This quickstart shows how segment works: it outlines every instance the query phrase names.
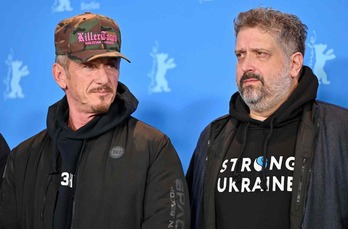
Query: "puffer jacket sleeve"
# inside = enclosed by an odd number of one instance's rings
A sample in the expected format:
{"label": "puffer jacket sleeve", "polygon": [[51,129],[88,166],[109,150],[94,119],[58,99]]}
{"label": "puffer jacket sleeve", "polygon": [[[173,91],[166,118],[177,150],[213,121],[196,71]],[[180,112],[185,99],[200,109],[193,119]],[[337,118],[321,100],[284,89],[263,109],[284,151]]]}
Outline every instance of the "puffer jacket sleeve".
{"label": "puffer jacket sleeve", "polygon": [[190,229],[190,213],[188,191],[181,162],[171,142],[167,136],[165,134],[158,143],[156,155],[151,159],[152,161],[148,171],[146,188],[144,202],[144,220],[142,225],[142,229],[180,228],[185,229]]}
{"label": "puffer jacket sleeve", "polygon": [[206,163],[208,143],[210,127],[210,125],[204,129],[201,134],[197,143],[195,150],[191,159],[189,167],[186,176],[186,178],[189,190],[189,194],[191,211],[191,229],[201,229],[203,205],[202,198],[203,200],[203,193],[204,177],[206,169]]}
{"label": "puffer jacket sleeve", "polygon": [[18,224],[16,205],[16,189],[14,181],[14,167],[15,167],[13,158],[13,154],[10,154],[6,166],[3,179],[1,186],[0,193],[0,229],[15,229],[20,228]]}
{"label": "puffer jacket sleeve", "polygon": [[[7,143],[1,134],[0,135],[0,177],[2,177],[3,172],[5,167],[8,156],[10,152],[10,149]],[[1,184],[1,179],[0,180],[0,186]]]}

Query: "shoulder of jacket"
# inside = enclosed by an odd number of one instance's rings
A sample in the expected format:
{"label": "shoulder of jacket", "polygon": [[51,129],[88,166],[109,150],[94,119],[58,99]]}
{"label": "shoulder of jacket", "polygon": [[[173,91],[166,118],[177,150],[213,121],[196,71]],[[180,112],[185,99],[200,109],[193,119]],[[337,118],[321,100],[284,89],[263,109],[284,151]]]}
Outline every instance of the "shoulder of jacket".
{"label": "shoulder of jacket", "polygon": [[130,117],[129,122],[129,126],[133,129],[135,134],[138,134],[143,135],[143,133],[147,133],[149,137],[162,137],[167,135],[157,128],[145,122],[133,117]]}
{"label": "shoulder of jacket", "polygon": [[342,106],[335,104],[330,103],[318,100],[317,100],[315,104],[318,108],[329,112],[331,111],[334,112],[346,114],[348,112],[348,108],[346,108]]}
{"label": "shoulder of jacket", "polygon": [[202,130],[201,137],[203,139],[207,139],[209,136],[209,140],[214,141],[219,135],[220,137],[222,133],[226,133],[232,131],[238,124],[239,123],[237,119],[232,118],[229,114],[227,114],[217,118],[207,125],[203,131]]}
{"label": "shoulder of jacket", "polygon": [[12,150],[13,152],[14,153],[23,151],[27,151],[30,148],[35,148],[42,147],[43,143],[44,143],[45,139],[48,139],[48,133],[46,129],[45,129],[20,143]]}
{"label": "shoulder of jacket", "polygon": [[322,121],[326,120],[330,120],[333,122],[337,121],[342,122],[348,122],[348,109],[338,105],[325,102],[319,100],[314,103],[313,107],[313,111],[315,111],[315,116],[321,120]]}
{"label": "shoulder of jacket", "polygon": [[238,120],[234,118],[233,118],[228,114],[223,116],[222,116],[214,120],[210,123],[210,128],[216,130],[218,130],[222,128],[233,128],[237,126],[238,124]]}

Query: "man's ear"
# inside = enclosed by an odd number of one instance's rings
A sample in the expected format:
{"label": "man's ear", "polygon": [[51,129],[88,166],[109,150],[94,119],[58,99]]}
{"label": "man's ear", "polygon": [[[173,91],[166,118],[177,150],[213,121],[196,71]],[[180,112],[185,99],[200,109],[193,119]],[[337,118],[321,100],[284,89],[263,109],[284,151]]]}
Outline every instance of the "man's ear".
{"label": "man's ear", "polygon": [[291,64],[290,62],[291,66],[290,74],[292,78],[294,78],[298,77],[300,72],[303,65],[303,55],[299,52],[295,52],[297,53],[292,54],[290,58]]}
{"label": "man's ear", "polygon": [[67,85],[66,81],[67,77],[67,75],[66,71],[63,66],[57,63],[54,63],[52,67],[52,72],[54,79],[59,86],[64,90],[66,89]]}

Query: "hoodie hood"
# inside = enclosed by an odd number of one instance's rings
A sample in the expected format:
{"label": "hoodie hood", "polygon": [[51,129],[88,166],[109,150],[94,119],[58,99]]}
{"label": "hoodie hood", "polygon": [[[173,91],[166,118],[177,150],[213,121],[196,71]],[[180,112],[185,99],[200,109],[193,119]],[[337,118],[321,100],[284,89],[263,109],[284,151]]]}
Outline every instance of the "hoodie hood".
{"label": "hoodie hood", "polygon": [[49,107],[48,111],[47,122],[47,129],[50,136],[54,141],[57,132],[63,131],[67,134],[69,138],[74,139],[80,139],[80,140],[92,138],[100,135],[104,133],[113,128],[127,118],[136,110],[138,103],[137,99],[135,97],[129,90],[125,85],[120,82],[119,81],[117,89],[117,94],[114,101],[111,105],[109,110],[105,113],[97,116],[84,126],[79,129],[75,131],[71,130],[67,125],[68,115],[69,117],[69,109],[66,97],[65,95],[61,100]]}
{"label": "hoodie hood", "polygon": [[[230,116],[241,122],[240,128],[242,128],[243,133],[241,137],[242,146],[237,158],[237,168],[234,173],[234,176],[237,181],[240,181],[240,174],[239,169],[241,165],[241,159],[244,155],[248,137],[249,128],[257,127],[269,129],[267,136],[262,142],[262,154],[263,158],[268,158],[268,149],[270,140],[273,134],[274,128],[278,128],[284,126],[289,123],[300,119],[303,108],[304,105],[311,101],[315,100],[318,87],[318,80],[310,68],[304,66],[302,69],[298,85],[289,97],[277,110],[264,121],[255,120],[249,117],[250,110],[238,92],[232,95],[230,102]],[[266,177],[265,173],[266,165],[266,160],[262,160],[262,177],[261,186],[263,190],[266,190]]]}
{"label": "hoodie hood", "polygon": [[53,142],[52,165],[51,174],[57,172],[56,166],[58,154],[57,149],[57,139],[65,139],[76,140],[81,142],[87,139],[96,137],[110,130],[128,118],[137,109],[138,102],[134,95],[129,90],[125,85],[119,82],[115,99],[106,113],[100,115],[96,115],[89,123],[75,131],[72,130],[68,127],[67,122],[69,115],[69,108],[66,96],[64,96],[61,100],[49,107],[47,119],[47,131]]}
{"label": "hoodie hood", "polygon": [[[290,120],[295,117],[297,117],[300,112],[302,112],[302,107],[307,103],[316,99],[316,96],[318,88],[318,82],[317,78],[309,67],[303,66],[299,80],[298,85],[293,92],[289,97],[272,115],[262,122],[262,126],[269,126],[272,119],[274,126],[280,126],[286,124]],[[238,92],[232,95],[230,102],[230,108],[229,112],[231,116],[243,122],[255,122],[260,124],[260,122],[249,117],[250,110]]]}

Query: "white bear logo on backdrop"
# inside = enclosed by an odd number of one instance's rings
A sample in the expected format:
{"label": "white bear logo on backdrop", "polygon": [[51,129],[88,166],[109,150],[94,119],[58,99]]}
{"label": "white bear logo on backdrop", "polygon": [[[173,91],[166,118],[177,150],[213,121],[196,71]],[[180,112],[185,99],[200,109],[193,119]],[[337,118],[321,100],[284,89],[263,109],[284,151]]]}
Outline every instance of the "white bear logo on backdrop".
{"label": "white bear logo on backdrop", "polygon": [[[327,74],[324,69],[324,64],[325,66],[326,61],[331,60],[336,58],[335,54],[333,53],[333,49],[331,49],[327,50],[327,44],[319,44],[315,43],[316,41],[316,33],[317,32],[313,31],[314,37],[313,35],[310,39],[310,43],[308,45],[311,49],[310,63],[309,64],[312,68],[314,73],[318,78],[319,83],[326,84],[330,84]],[[313,65],[313,60],[315,57],[315,61]]]}
{"label": "white bear logo on backdrop", "polygon": [[176,65],[173,58],[167,58],[170,56],[166,53],[159,52],[158,47],[158,42],[154,42],[156,43],[154,47],[152,48],[152,52],[150,52],[150,55],[153,59],[153,63],[151,72],[147,75],[151,78],[151,82],[149,86],[149,93],[151,93],[170,92],[171,90],[169,86],[168,82],[166,78],[167,71],[176,67]]}
{"label": "white bear logo on backdrop", "polygon": [[52,8],[52,12],[60,12],[71,11],[74,9],[71,7],[70,0],[55,0],[53,5]]}
{"label": "white bear logo on backdrop", "polygon": [[9,99],[24,98],[25,96],[22,90],[20,83],[21,78],[28,75],[30,73],[27,66],[25,64],[23,67],[23,62],[19,60],[15,60],[13,57],[13,51],[11,51],[11,52],[8,56],[7,60],[5,62],[8,67],[8,72],[3,82],[6,86],[6,89],[4,93],[4,98],[5,100],[9,98]]}

